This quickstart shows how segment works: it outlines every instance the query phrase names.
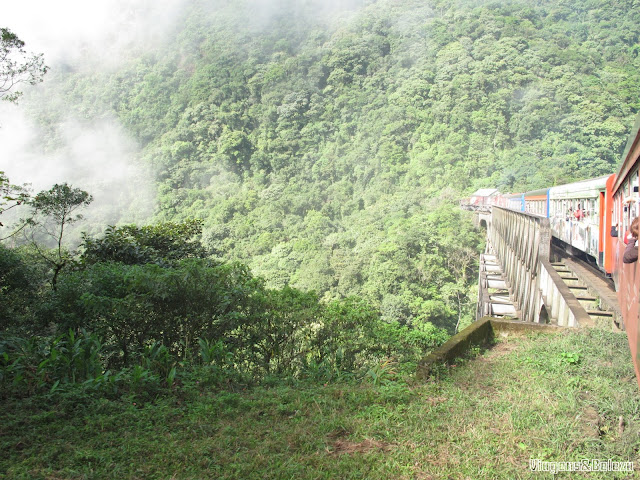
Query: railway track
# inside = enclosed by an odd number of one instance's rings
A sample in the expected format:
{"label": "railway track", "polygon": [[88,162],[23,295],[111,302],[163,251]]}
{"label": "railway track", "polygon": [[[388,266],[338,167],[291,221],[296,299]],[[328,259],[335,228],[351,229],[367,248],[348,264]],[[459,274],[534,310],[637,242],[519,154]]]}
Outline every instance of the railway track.
{"label": "railway track", "polygon": [[600,270],[582,259],[570,255],[560,248],[553,246],[551,252],[555,261],[551,263],[555,269],[586,311],[593,321],[593,325],[610,325],[617,330],[623,330],[624,326],[616,292],[612,281],[604,276]]}

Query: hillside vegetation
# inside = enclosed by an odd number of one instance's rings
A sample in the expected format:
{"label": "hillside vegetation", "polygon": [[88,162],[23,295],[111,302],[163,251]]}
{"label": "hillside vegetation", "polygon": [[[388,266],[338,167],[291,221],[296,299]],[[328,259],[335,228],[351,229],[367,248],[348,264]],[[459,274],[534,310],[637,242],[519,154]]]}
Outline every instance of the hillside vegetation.
{"label": "hillside vegetation", "polygon": [[[548,337],[509,339],[468,367],[443,367],[424,385],[412,379],[418,359],[474,319],[478,255],[485,241],[457,201],[481,186],[515,192],[614,172],[640,103],[640,10],[636,0],[551,1],[357,0],[341,2],[186,0],[180,17],[159,43],[127,50],[125,58],[103,65],[88,53],[83,62],[52,66],[44,83],[22,98],[20,106],[41,128],[39,140],[28,148],[48,154],[79,154],[68,141],[69,125],[112,125],[102,131],[109,144],[121,129],[136,143],[136,159],[150,170],[157,200],[153,215],[135,224],[109,225],[126,195],[114,187],[110,205],[91,211],[92,193],[62,182],[31,197],[0,171],[0,211],[23,216],[18,233],[0,245],[0,402],[0,477],[152,478],[218,476],[222,478],[518,478],[526,476],[529,458],[566,461],[588,458],[637,460],[637,390],[624,336],[598,330]],[[144,191],[138,191],[120,218],[143,217]],[[82,153],[101,138],[81,138]],[[92,170],[90,158],[74,170]]]}
{"label": "hillside vegetation", "polygon": [[[48,90],[82,119],[114,114],[142,147],[141,158],[154,169],[158,191],[156,220],[204,219],[204,244],[225,260],[241,260],[273,287],[291,286],[317,292],[325,301],[357,294],[380,309],[384,318],[401,322],[430,321],[449,330],[472,319],[475,280],[474,263],[482,241],[454,205],[459,197],[483,186],[515,192],[614,172],[638,107],[640,11],[633,1],[379,1],[333,3],[281,1],[277,6],[253,2],[189,2],[176,30],[168,33],[163,45],[150,51],[133,51],[124,66],[115,71],[75,69],[71,66],[49,83]],[[55,140],[56,110],[54,105],[39,112]]]}

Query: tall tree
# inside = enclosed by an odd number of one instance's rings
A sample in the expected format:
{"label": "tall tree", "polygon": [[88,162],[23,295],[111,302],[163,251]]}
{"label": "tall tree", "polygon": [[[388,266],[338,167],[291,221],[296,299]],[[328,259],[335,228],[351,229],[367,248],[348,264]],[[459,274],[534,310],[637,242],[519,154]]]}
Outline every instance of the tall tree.
{"label": "tall tree", "polygon": [[[71,255],[63,246],[63,239],[66,227],[82,219],[82,215],[76,213],[80,208],[88,206],[92,202],[93,198],[89,193],[78,188],[74,188],[66,183],[54,185],[50,190],[38,193],[29,203],[32,208],[32,216],[29,222],[33,225],[31,241],[40,255],[53,269],[52,286],[55,291],[58,276],[60,272],[68,263],[71,259]],[[53,240],[55,245],[53,249],[49,251],[44,250],[35,239],[38,232]]]}

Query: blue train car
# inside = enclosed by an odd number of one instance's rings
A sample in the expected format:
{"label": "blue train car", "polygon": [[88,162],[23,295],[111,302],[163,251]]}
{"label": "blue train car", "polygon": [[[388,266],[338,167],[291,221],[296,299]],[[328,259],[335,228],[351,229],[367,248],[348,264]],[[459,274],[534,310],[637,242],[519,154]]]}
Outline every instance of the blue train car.
{"label": "blue train car", "polygon": [[524,211],[533,214],[549,218],[549,188],[545,188],[524,193],[524,205],[525,203]]}
{"label": "blue train car", "polygon": [[503,196],[506,201],[506,207],[510,209],[525,212],[525,193],[518,193],[516,194],[506,194]]}

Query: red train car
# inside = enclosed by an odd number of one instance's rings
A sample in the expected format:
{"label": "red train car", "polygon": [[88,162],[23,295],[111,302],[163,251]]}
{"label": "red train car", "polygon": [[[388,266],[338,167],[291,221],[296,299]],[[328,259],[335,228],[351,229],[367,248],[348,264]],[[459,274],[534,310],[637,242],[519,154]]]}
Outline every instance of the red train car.
{"label": "red train car", "polygon": [[622,262],[623,253],[625,248],[624,237],[633,219],[639,215],[640,211],[639,180],[640,156],[640,121],[637,120],[626,147],[622,165],[617,176],[612,189],[613,197],[613,208],[611,212],[612,224],[618,226],[618,237],[613,239],[614,243],[613,254],[614,272],[613,276],[615,281],[618,297],[638,382],[640,387],[640,360],[638,356],[640,348],[638,298],[640,290],[640,281],[639,262],[628,264]]}

